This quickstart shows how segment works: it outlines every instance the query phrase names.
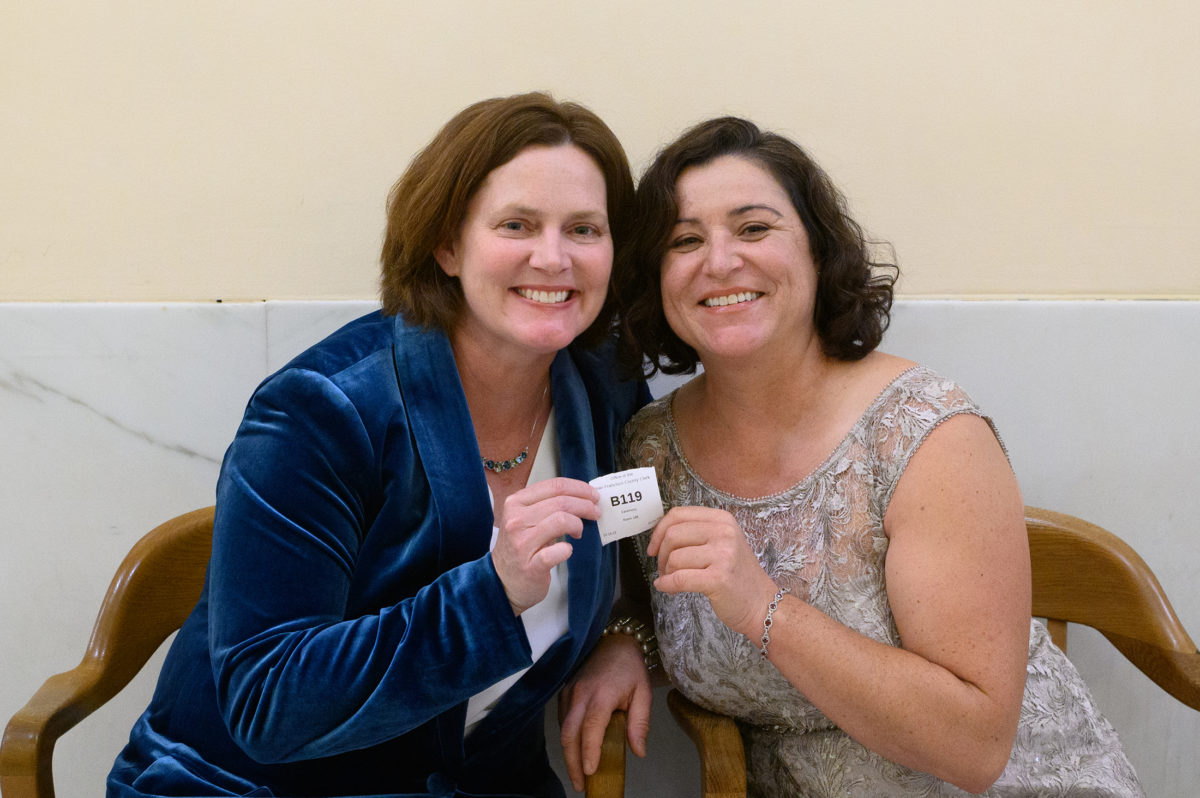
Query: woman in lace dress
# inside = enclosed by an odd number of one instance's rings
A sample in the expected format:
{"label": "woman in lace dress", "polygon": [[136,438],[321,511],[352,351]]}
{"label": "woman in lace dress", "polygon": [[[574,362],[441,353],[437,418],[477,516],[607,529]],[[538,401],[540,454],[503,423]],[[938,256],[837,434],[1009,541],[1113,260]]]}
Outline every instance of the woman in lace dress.
{"label": "woman in lace dress", "polygon": [[[1030,616],[1029,558],[1020,492],[992,422],[955,383],[910,361],[876,351],[890,313],[894,267],[873,262],[861,231],[828,178],[794,143],[737,118],[703,122],[661,152],[639,185],[640,227],[634,255],[616,277],[631,360],[670,373],[704,372],[678,390],[643,409],[624,430],[624,466],[655,466],[668,512],[656,528],[635,539],[666,674],[694,702],[738,719],[746,746],[750,793],[765,796],[995,795],[1137,796],[1142,792],[1111,725],[1100,715],[1075,669]],[[575,786],[596,766],[600,734],[614,707],[628,710],[630,746],[642,755],[649,721],[650,685],[639,652],[625,635],[607,635],[564,700],[563,745]]]}

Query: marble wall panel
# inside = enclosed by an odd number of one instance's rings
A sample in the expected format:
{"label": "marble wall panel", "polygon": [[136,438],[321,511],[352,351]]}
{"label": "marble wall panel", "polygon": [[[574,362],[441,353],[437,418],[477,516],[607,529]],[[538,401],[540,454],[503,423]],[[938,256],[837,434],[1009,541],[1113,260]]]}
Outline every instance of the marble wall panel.
{"label": "marble wall panel", "polygon": [[[38,304],[0,304],[0,504],[5,510],[0,559],[0,710],[5,722],[49,674],[71,667],[80,659],[99,605],[116,566],[134,542],[154,525],[180,512],[211,504],[220,459],[237,426],[245,398],[264,373],[266,354],[263,304]],[[58,761],[62,795],[95,795],[112,757],[149,696],[154,674],[145,679],[60,743]]]}

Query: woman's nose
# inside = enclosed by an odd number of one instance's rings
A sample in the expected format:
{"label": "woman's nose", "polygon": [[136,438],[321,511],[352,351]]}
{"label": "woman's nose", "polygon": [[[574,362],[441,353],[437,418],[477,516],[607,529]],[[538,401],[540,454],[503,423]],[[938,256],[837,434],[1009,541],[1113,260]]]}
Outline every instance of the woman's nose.
{"label": "woman's nose", "polygon": [[567,258],[561,234],[556,230],[547,230],[535,240],[533,250],[530,256],[530,263],[534,268],[551,273],[557,273],[567,268]]}
{"label": "woman's nose", "polygon": [[742,262],[734,247],[733,242],[724,236],[717,235],[710,238],[707,256],[705,260],[705,266],[707,271],[714,276],[722,277],[739,268]]}

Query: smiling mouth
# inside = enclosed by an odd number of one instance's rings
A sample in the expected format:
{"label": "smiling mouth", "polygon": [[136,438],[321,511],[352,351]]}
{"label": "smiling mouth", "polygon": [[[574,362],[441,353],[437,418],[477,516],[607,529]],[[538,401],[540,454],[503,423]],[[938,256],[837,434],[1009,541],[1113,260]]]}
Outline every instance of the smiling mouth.
{"label": "smiling mouth", "polygon": [[764,294],[761,292],[740,292],[722,296],[712,297],[702,300],[701,304],[707,307],[720,307],[748,302],[755,300]]}
{"label": "smiling mouth", "polygon": [[564,302],[575,293],[571,290],[557,290],[553,291],[535,290],[520,288],[515,288],[515,292],[522,297],[528,300],[542,304],[555,304]]}

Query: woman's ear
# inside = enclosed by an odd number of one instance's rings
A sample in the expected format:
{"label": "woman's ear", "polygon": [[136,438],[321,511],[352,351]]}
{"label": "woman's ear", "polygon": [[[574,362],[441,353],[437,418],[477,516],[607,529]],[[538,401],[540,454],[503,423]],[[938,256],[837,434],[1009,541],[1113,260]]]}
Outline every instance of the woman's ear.
{"label": "woman's ear", "polygon": [[450,276],[455,277],[459,276],[459,263],[456,254],[456,248],[453,242],[447,242],[436,248],[432,254],[443,272]]}

